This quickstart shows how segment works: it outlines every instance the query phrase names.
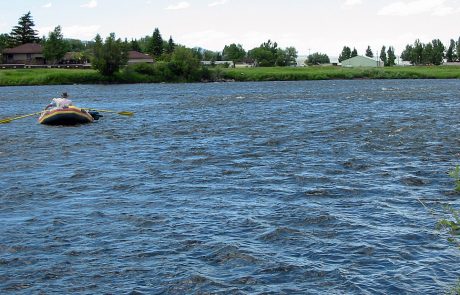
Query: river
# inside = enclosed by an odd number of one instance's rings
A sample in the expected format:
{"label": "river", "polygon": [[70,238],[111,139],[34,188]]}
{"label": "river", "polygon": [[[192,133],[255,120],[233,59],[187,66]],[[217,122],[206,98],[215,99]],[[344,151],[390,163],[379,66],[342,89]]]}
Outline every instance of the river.
{"label": "river", "polygon": [[437,220],[443,216],[442,204],[460,205],[447,172],[460,163],[460,80],[360,80],[238,83],[43,86],[0,88],[0,118],[38,111],[62,91],[67,91],[76,105],[90,108],[136,112],[133,117],[107,113],[96,123],[71,127],[39,125],[33,116],[0,125],[0,289],[3,294],[168,294],[440,294],[449,289],[459,277],[460,251],[447,241],[447,236],[434,228]]}

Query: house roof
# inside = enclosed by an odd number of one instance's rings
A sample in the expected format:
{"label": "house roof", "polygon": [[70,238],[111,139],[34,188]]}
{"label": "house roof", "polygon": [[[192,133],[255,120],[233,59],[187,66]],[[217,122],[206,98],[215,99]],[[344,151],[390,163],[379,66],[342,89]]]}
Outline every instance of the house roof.
{"label": "house roof", "polygon": [[40,44],[34,43],[26,43],[13,48],[9,48],[4,50],[3,53],[12,54],[39,54],[43,53],[43,48]]}
{"label": "house roof", "polygon": [[152,60],[154,59],[150,56],[146,54],[136,51],[128,51],[128,58],[131,59],[141,59]]}

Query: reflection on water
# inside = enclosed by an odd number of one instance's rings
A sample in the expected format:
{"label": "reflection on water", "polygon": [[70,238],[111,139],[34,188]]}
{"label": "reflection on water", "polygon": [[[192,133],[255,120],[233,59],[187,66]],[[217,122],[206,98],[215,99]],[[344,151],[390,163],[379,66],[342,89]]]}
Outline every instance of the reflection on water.
{"label": "reflection on water", "polygon": [[441,293],[460,275],[458,251],[433,229],[437,218],[425,210],[418,200],[437,210],[444,202],[457,203],[457,196],[450,193],[453,185],[446,172],[457,164],[460,153],[459,129],[460,81],[343,81],[152,85],[13,87],[0,88],[0,117],[35,112],[45,106],[50,97],[65,90],[70,93],[75,104],[86,107],[136,111],[133,118],[109,114],[93,124],[74,127],[44,126],[29,117],[0,126],[0,288],[3,292],[23,294],[56,292],[92,294],[105,293],[181,294],[192,293],[354,293],[358,294]]}

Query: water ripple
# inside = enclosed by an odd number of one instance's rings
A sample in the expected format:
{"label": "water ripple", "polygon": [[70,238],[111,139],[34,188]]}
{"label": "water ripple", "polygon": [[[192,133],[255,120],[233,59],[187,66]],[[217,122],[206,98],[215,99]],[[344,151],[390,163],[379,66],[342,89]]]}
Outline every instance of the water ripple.
{"label": "water ripple", "polygon": [[[0,125],[0,237],[0,289],[2,293],[23,294],[57,293],[80,294],[118,293],[131,294],[441,294],[460,276],[458,251],[433,229],[437,219],[419,203],[421,199],[430,209],[439,211],[446,202],[458,204],[458,195],[452,192],[452,181],[446,173],[458,163],[460,153],[459,126],[460,82],[456,80],[373,81],[341,81],[83,86],[65,86],[77,105],[98,108],[136,111],[132,118],[108,114],[94,124],[73,127],[43,126],[28,118]],[[62,92],[62,86],[6,87],[0,89],[1,117],[34,112],[48,102],[50,93]]]}

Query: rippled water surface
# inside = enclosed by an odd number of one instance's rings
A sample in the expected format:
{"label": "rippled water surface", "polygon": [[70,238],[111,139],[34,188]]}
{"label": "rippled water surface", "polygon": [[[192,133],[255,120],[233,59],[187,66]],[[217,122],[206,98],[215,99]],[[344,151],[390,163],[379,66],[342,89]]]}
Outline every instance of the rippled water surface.
{"label": "rippled water surface", "polygon": [[154,85],[10,87],[0,88],[0,118],[39,111],[61,91],[68,91],[77,105],[101,109],[136,111],[132,118],[108,113],[96,123],[74,127],[42,126],[32,117],[0,125],[0,292],[16,294],[60,293],[75,294],[179,294],[202,293],[242,294],[399,294],[403,293],[436,294],[444,292],[459,276],[459,251],[434,229],[437,219],[421,203],[438,211],[443,203],[458,204],[458,195],[452,194],[453,182],[446,173],[459,163],[460,80],[415,81],[343,81]]}

